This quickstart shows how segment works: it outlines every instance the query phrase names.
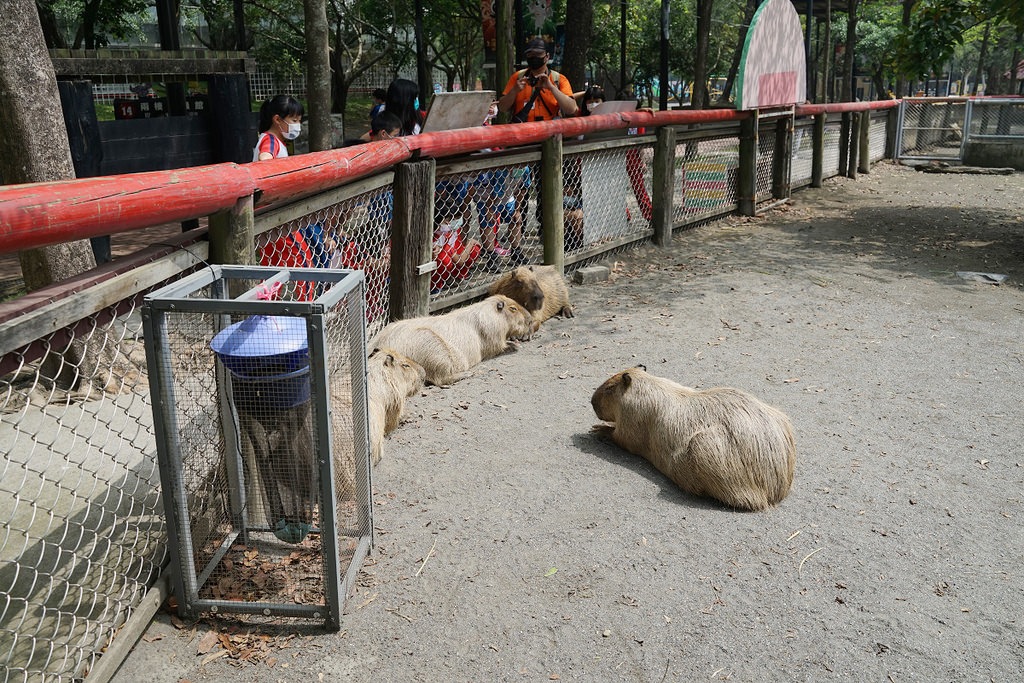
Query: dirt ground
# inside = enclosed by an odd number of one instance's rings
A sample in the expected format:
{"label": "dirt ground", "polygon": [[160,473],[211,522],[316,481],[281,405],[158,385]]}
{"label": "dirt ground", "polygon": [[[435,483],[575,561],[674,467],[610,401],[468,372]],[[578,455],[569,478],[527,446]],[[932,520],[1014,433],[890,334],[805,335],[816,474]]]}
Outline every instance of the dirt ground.
{"label": "dirt ground", "polygon": [[[341,634],[290,627],[274,632],[257,664],[196,652],[212,621],[177,628],[162,612],[119,672],[116,681],[682,681],[707,680],[1010,681],[1024,678],[1024,426],[1024,176],[928,175],[883,163],[858,180],[832,179],[823,189],[796,192],[792,206],[750,220],[736,217],[675,235],[672,247],[620,254],[609,282],[571,288],[577,317],[549,321],[536,339],[479,366],[475,375],[447,389],[431,388],[411,400],[407,421],[387,440],[384,460],[374,473],[376,546],[346,607]],[[699,388],[727,385],[743,388],[789,414],[799,453],[793,491],[775,510],[749,514],[685,494],[645,461],[595,437],[589,396],[609,375],[640,362],[651,372]],[[963,280],[957,270],[1007,274],[1000,286]]]}

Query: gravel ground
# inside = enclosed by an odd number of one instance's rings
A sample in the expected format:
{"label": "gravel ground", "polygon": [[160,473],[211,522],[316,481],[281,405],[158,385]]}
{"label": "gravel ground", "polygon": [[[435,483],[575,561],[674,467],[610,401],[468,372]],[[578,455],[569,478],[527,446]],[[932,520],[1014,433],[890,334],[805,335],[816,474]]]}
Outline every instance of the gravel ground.
{"label": "gravel ground", "polygon": [[[430,388],[410,402],[407,421],[387,440],[384,459],[374,474],[376,547],[347,606],[341,634],[285,628],[299,634],[255,664],[197,654],[197,643],[213,621],[177,628],[161,613],[123,666],[115,681],[388,681],[997,680],[1024,679],[1024,590],[1019,569],[1024,555],[1024,344],[1024,176],[929,175],[883,163],[856,181],[836,179],[796,194],[792,206],[752,219],[735,217],[676,235],[672,247],[620,254],[609,282],[570,289],[578,315],[549,321],[536,339],[479,366],[475,375],[446,389]],[[641,362],[652,372],[698,388],[729,385],[745,389],[791,416],[799,453],[793,491],[776,509],[747,514],[684,493],[645,461],[595,437],[589,396],[611,374]],[[1007,274],[1000,286],[963,280],[957,270]]]}

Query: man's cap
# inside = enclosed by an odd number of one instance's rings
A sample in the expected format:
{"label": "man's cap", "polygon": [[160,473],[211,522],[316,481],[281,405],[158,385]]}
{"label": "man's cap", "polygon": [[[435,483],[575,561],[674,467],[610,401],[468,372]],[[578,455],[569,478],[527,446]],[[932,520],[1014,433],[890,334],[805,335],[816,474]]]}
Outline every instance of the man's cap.
{"label": "man's cap", "polygon": [[547,52],[548,49],[547,44],[544,39],[540,37],[537,37],[530,40],[527,44],[525,52],[529,52],[538,51]]}

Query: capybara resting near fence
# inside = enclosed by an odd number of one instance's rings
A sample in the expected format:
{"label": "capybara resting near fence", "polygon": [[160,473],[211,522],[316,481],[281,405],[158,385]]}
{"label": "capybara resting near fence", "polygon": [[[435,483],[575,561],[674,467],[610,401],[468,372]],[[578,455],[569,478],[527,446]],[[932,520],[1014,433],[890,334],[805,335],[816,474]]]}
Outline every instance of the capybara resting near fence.
{"label": "capybara resting near fence", "polygon": [[620,372],[602,384],[592,396],[592,405],[599,419],[615,424],[597,428],[609,432],[613,441],[630,452],[643,456],[684,490],[695,495],[711,496],[733,507],[749,510],[760,510],[782,501],[791,489],[796,453],[790,421],[785,414],[743,391],[732,388],[693,389],[647,373],[642,366]]}
{"label": "capybara resting near fence", "polygon": [[502,353],[510,347],[510,339],[529,335],[533,330],[532,316],[527,310],[506,296],[498,295],[442,315],[421,317],[391,323],[382,330],[377,340],[379,346],[391,348],[417,362],[424,368],[427,382],[436,385],[446,385],[467,377],[470,369],[485,359]]}
{"label": "capybara resting near fence", "polygon": [[569,301],[568,289],[563,279],[554,266],[531,265],[519,267],[502,275],[489,289],[490,295],[502,294],[513,299],[530,311],[533,316],[535,329],[543,322],[555,315],[562,315],[566,317],[573,317],[574,313]]}
{"label": "capybara resting near fence", "polygon": [[416,393],[424,385],[425,371],[419,364],[391,349],[376,348],[370,355],[367,362],[367,382],[369,425],[372,460],[373,465],[378,464],[382,456],[384,436],[397,428],[404,410],[405,399]]}

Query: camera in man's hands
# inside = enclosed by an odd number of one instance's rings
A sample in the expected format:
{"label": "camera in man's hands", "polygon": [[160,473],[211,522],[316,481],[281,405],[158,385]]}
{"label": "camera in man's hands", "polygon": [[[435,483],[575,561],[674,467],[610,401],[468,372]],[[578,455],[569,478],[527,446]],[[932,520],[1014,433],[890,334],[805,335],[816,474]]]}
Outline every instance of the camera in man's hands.
{"label": "camera in man's hands", "polygon": [[531,87],[535,87],[539,79],[539,77],[531,74],[532,75],[527,76],[527,81],[528,83]]}

